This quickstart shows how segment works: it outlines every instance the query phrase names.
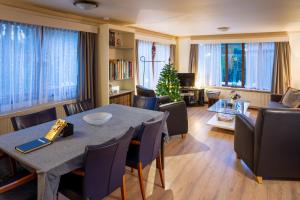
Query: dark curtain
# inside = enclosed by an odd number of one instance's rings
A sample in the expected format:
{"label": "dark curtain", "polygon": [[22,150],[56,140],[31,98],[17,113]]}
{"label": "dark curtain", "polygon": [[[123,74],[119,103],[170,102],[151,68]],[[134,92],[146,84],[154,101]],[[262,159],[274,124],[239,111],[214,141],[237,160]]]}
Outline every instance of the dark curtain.
{"label": "dark curtain", "polygon": [[80,67],[79,76],[79,100],[82,101],[87,100],[91,100],[95,105],[95,79],[96,57],[96,42],[97,34],[93,33],[85,32],[80,32],[79,35],[79,69]]}
{"label": "dark curtain", "polygon": [[195,73],[196,79],[197,80],[198,64],[198,53],[199,49],[198,44],[191,44],[190,52],[189,63],[189,72],[194,73]]}
{"label": "dark curtain", "polygon": [[176,68],[175,63],[176,48],[176,45],[171,44],[170,47],[170,61],[169,59],[170,64],[173,64],[173,67]]}
{"label": "dark curtain", "polygon": [[271,92],[275,94],[284,94],[287,89],[290,85],[290,74],[291,52],[289,42],[275,42],[274,63],[273,70],[272,83],[272,87]]}

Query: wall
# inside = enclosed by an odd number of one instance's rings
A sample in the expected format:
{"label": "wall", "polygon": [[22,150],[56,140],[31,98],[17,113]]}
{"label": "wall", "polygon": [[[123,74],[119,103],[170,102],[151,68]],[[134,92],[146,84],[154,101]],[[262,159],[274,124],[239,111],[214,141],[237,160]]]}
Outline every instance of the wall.
{"label": "wall", "polygon": [[289,40],[291,48],[291,87],[298,88],[300,89],[300,32],[291,32],[287,35],[289,35]]}
{"label": "wall", "polygon": [[182,37],[184,38],[179,38],[177,39],[176,56],[176,62],[177,70],[180,72],[184,73],[189,72],[189,61],[190,49],[191,41],[190,37]]}

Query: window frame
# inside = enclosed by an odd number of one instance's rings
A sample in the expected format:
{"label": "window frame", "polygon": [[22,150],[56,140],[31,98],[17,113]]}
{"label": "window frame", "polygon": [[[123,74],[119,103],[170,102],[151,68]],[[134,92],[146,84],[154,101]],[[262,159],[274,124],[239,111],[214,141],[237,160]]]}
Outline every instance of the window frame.
{"label": "window frame", "polygon": [[225,84],[222,84],[222,87],[240,88],[245,88],[245,57],[245,43],[233,43],[236,44],[241,44],[242,46],[242,77],[242,85],[240,86],[236,86],[228,85],[229,73],[228,55],[228,45],[232,43],[226,43],[224,44],[225,46]]}

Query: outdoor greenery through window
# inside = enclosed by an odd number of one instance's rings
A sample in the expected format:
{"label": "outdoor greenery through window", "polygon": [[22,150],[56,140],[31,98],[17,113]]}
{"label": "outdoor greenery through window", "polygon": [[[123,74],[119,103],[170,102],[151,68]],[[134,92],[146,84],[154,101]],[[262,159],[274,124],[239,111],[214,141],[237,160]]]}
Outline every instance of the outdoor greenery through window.
{"label": "outdoor greenery through window", "polygon": [[244,85],[244,73],[245,69],[244,56],[244,44],[223,44],[221,45],[222,51],[222,62],[221,60],[222,66],[222,85],[226,86],[239,87],[243,87]]}

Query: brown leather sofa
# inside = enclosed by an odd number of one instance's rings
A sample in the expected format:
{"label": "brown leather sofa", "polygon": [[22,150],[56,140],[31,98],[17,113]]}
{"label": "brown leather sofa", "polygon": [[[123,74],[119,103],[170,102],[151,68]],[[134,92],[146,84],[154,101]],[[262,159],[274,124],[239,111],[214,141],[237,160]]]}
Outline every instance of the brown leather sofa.
{"label": "brown leather sofa", "polygon": [[280,103],[281,97],[272,95],[269,108],[263,108],[259,110],[257,120],[255,122],[244,115],[238,115],[236,118],[235,130],[234,147],[237,157],[243,160],[256,176],[259,183],[261,183],[263,178],[270,179],[300,179],[300,110],[287,108]]}
{"label": "brown leather sofa", "polygon": [[169,116],[167,120],[168,132],[170,136],[175,135],[182,135],[182,138],[188,131],[188,121],[187,110],[186,105],[184,101],[175,102],[171,102],[171,99],[167,96],[165,96],[157,97],[154,91],[154,90],[149,89],[139,85],[136,86],[137,94],[138,96],[155,97],[159,98],[158,99],[158,105],[159,103],[158,110],[161,111],[167,111],[169,112]]}

